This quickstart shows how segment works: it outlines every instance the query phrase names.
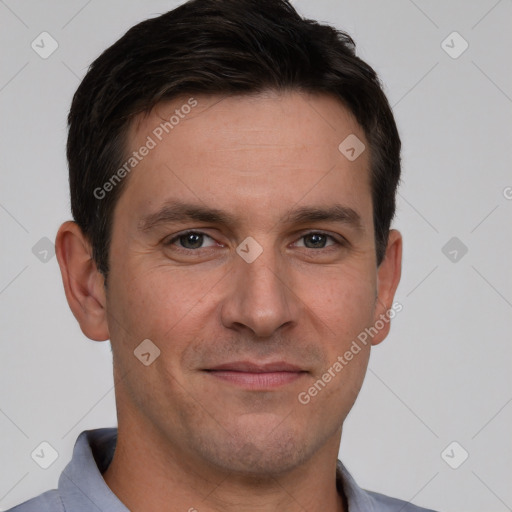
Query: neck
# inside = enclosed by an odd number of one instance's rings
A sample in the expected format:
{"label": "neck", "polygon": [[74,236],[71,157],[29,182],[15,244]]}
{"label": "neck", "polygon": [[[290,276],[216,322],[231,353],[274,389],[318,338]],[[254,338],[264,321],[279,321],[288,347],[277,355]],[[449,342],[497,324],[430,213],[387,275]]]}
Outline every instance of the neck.
{"label": "neck", "polygon": [[136,428],[133,423],[123,424],[120,420],[116,448],[113,460],[103,476],[107,484],[120,500],[133,512],[159,512],[168,510],[195,512],[225,512],[274,511],[291,512],[308,510],[308,512],[344,512],[348,510],[345,497],[339,494],[336,487],[336,465],[340,436],[316,453],[312,459],[284,474],[268,476],[227,473],[200,460],[194,460],[190,454],[180,453],[179,447],[172,446],[157,432]]}

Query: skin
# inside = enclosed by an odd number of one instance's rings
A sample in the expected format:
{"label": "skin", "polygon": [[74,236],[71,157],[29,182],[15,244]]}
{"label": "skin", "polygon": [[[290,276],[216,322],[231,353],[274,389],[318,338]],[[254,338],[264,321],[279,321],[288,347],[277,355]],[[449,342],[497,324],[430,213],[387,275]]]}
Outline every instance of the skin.
{"label": "skin", "polygon": [[[113,460],[103,478],[131,511],[192,510],[207,511],[346,510],[346,500],[336,492],[335,471],[343,423],[362,385],[371,349],[388,335],[389,323],[305,406],[299,402],[298,395],[312,386],[363,331],[390,309],[400,277],[402,241],[399,231],[391,230],[384,262],[376,266],[368,149],[351,163],[337,147],[351,133],[368,145],[362,129],[339,101],[328,96],[270,92],[258,95],[228,98],[197,96],[198,105],[132,170],[114,213],[107,289],[92,260],[90,246],[75,223],[65,222],[57,233],[56,248],[68,302],[85,335],[94,340],[112,340],[119,440]],[[235,217],[236,222],[223,223],[189,220],[163,222],[143,231],[143,220],[165,204],[179,201],[220,209]],[[138,149],[158,124],[188,100],[183,97],[157,106],[148,116],[140,116],[131,126],[127,147]],[[357,212],[361,225],[335,220],[285,222],[284,213],[302,207],[324,208],[338,204]],[[222,364],[242,362],[289,364],[301,371],[267,373],[268,379],[248,371],[208,371]],[[133,353],[143,339],[150,339],[160,349],[160,356],[147,367]],[[264,251],[249,264],[235,250],[250,235]],[[187,230],[200,231],[205,237],[175,238]]]}

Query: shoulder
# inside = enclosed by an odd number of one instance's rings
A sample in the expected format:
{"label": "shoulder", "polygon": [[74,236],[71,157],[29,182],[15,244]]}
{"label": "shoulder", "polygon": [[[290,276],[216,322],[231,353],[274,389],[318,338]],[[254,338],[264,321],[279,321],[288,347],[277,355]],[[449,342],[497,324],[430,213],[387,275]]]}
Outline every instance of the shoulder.
{"label": "shoulder", "polygon": [[14,507],[5,512],[65,512],[65,509],[63,505],[59,494],[57,490],[49,490]]}
{"label": "shoulder", "polygon": [[409,502],[399,499],[387,496],[376,492],[363,489],[356,482],[345,466],[338,459],[337,466],[337,486],[340,492],[342,491],[347,498],[348,503],[348,507],[351,512],[435,512],[435,511],[417,506]]}
{"label": "shoulder", "polygon": [[382,512],[436,512],[431,509],[422,508],[411,503],[395,498],[390,497],[382,494],[370,491],[365,491],[368,496],[370,497],[373,502],[375,511]]}

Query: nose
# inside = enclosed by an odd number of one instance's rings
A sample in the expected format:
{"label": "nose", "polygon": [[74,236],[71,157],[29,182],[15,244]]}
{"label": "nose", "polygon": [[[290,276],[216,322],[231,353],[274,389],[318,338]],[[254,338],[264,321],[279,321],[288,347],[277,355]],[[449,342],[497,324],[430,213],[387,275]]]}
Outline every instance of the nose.
{"label": "nose", "polygon": [[296,324],[300,314],[300,301],[293,291],[289,273],[285,267],[285,262],[281,261],[278,256],[269,249],[264,251],[254,262],[248,263],[238,256],[234,264],[232,276],[227,278],[230,280],[229,292],[222,305],[221,312],[221,320],[225,327],[239,331],[250,329],[255,337],[262,338],[272,337],[277,331]]}

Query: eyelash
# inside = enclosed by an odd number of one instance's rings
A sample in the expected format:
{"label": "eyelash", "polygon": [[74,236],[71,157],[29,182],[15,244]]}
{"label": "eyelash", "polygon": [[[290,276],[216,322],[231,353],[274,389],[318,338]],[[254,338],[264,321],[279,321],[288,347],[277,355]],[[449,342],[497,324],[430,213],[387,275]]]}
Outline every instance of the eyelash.
{"label": "eyelash", "polygon": [[[311,231],[301,235],[298,240],[302,239],[308,236],[315,235],[321,235],[326,237],[335,243],[333,245],[317,249],[304,247],[306,249],[310,249],[317,252],[321,250],[328,250],[334,247],[334,245],[341,247],[345,247],[349,244],[343,239],[338,239],[332,235],[321,231]],[[214,240],[214,238],[203,232],[195,230],[187,230],[189,231],[182,232],[176,235],[168,241],[163,244],[167,246],[171,246],[182,237],[192,234],[202,235],[211,239]],[[197,252],[201,249],[209,249],[209,247],[203,248],[193,249],[189,249],[182,247],[177,247],[177,249],[187,252]]]}

